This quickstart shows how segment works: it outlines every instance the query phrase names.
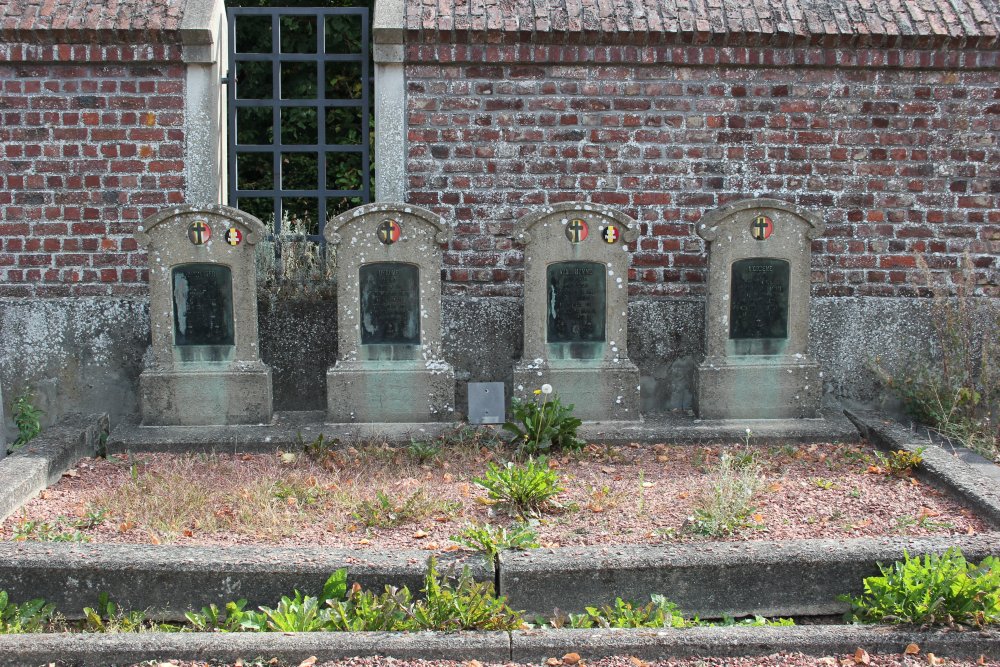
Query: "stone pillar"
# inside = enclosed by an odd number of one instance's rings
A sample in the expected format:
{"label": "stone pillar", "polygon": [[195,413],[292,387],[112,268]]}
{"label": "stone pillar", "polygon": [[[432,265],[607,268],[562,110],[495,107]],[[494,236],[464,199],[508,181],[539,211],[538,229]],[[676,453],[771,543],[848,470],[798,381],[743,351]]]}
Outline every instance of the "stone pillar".
{"label": "stone pillar", "polygon": [[539,386],[550,383],[564,404],[575,404],[574,415],[588,421],[639,420],[639,371],[629,358],[627,347],[628,263],[627,244],[638,236],[634,219],[603,205],[571,202],[544,208],[519,220],[515,239],[525,246],[523,357],[514,367],[512,395],[528,400]]}
{"label": "stone pillar", "polygon": [[811,274],[810,265],[812,240],[823,234],[824,224],[817,216],[776,199],[741,200],[705,215],[696,230],[709,243],[708,297],[706,302],[705,357],[697,371],[697,414],[704,419],[817,418],[821,394],[819,367],[808,355]]}
{"label": "stone pillar", "polygon": [[215,425],[271,422],[272,413],[271,370],[260,361],[258,342],[255,244],[266,235],[262,222],[247,213],[222,205],[196,206],[188,205],[167,209],[145,220],[136,235],[139,243],[147,248],[150,268],[150,324],[152,332],[151,358],[140,377],[140,407],[143,425]]}
{"label": "stone pillar", "polygon": [[406,105],[404,59],[404,0],[376,0],[373,23],[373,57],[375,68],[375,160],[379,167],[376,172],[375,199],[380,202],[405,201],[405,109]]}
{"label": "stone pillar", "polygon": [[327,373],[328,417],[331,422],[423,422],[452,420],[454,414],[455,382],[453,367],[442,357],[441,322],[441,245],[447,243],[451,233],[436,214],[412,205],[389,203],[366,205],[344,213],[326,225],[324,235],[331,248],[336,248],[338,323],[338,361]]}
{"label": "stone pillar", "polygon": [[0,386],[0,460],[6,456],[7,446],[7,442],[6,435],[7,425],[5,413],[5,406],[3,396],[2,386]]}

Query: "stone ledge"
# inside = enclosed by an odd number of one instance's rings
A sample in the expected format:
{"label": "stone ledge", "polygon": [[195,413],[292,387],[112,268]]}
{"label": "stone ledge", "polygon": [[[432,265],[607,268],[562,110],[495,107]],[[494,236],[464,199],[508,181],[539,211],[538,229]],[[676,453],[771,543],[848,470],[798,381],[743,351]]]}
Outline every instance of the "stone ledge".
{"label": "stone ledge", "polygon": [[[163,545],[59,544],[36,542],[0,542],[0,590],[6,590],[13,600],[21,601],[39,597],[53,603],[67,618],[80,618],[83,606],[92,606],[102,592],[125,609],[148,610],[152,618],[183,621],[183,612],[246,597],[250,607],[273,605],[296,589],[308,594],[318,594],[329,575],[341,567],[347,567],[349,583],[358,582],[366,589],[381,591],[386,585],[407,586],[416,594],[423,585],[429,551],[399,551],[384,554],[370,550],[226,546],[222,547],[198,547]],[[477,554],[465,553],[438,555],[438,572],[467,565],[476,580],[494,580],[493,572]]]}
{"label": "stone ledge", "polygon": [[64,472],[75,465],[79,459],[93,455],[103,445],[109,431],[109,420],[106,414],[84,416],[70,413],[59,422],[47,429],[21,449],[0,461],[0,522],[16,511],[22,504],[60,478]]}
{"label": "stone ledge", "polygon": [[545,630],[508,632],[418,633],[225,633],[65,634],[0,635],[0,667],[19,667],[25,664],[45,664],[55,655],[80,666],[130,665],[145,660],[218,660],[233,662],[241,658],[276,658],[283,664],[296,664],[314,655],[320,662],[348,657],[377,655],[401,659],[503,661],[536,662],[573,651],[586,660],[629,655],[646,660],[687,657],[723,657],[798,652],[814,656],[852,653],[860,647],[873,654],[900,654],[908,643],[918,643],[923,654],[972,659],[1000,654],[1000,631],[922,632],[875,626],[803,626],[764,628],[740,628]]}
{"label": "stone ledge", "polygon": [[922,538],[883,538],[729,542],[704,542],[657,547],[628,545],[575,547],[502,553],[499,562],[499,588],[513,608],[526,610],[530,614],[551,615],[555,607],[567,612],[581,612],[585,606],[613,602],[616,596],[641,602],[658,592],[677,604],[684,615],[712,618],[758,614],[764,616],[818,616],[844,613],[849,607],[835,599],[840,594],[861,594],[863,578],[879,574],[878,565],[902,558],[904,553],[940,552],[957,545],[969,560],[978,561],[989,555],[1000,555],[1000,532],[977,535]]}

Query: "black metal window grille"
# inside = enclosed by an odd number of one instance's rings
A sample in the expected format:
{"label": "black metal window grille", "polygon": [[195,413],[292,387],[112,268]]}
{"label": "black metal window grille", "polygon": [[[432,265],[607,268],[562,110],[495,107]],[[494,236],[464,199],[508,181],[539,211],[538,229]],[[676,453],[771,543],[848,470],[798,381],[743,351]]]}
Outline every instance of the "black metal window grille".
{"label": "black metal window grille", "polygon": [[369,8],[290,8],[229,7],[228,12],[229,56],[228,95],[228,200],[231,205],[258,216],[270,226],[275,236],[290,231],[304,233],[309,240],[320,242],[327,218],[352,206],[371,202]]}

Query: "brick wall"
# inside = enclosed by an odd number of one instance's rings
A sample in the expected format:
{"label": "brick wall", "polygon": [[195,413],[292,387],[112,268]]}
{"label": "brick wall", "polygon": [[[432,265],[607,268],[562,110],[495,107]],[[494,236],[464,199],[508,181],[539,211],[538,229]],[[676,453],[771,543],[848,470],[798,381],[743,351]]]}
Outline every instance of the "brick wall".
{"label": "brick wall", "polygon": [[745,197],[776,197],[820,213],[829,226],[825,235],[814,243],[814,295],[914,295],[925,280],[915,256],[919,255],[946,280],[967,252],[986,290],[1000,296],[1000,85],[996,51],[953,52],[750,48],[515,45],[411,45],[407,53],[408,201],[431,208],[457,223],[457,235],[445,258],[448,293],[519,294],[523,254],[507,240],[516,219],[536,206],[577,199],[614,205],[641,222],[641,236],[632,250],[632,294],[689,296],[704,293],[706,248],[693,229],[704,212]]}
{"label": "brick wall", "polygon": [[641,235],[633,249],[630,277],[632,294],[693,297],[704,293],[706,247],[693,230],[705,212],[740,198],[773,197],[810,209],[827,220],[827,233],[813,245],[815,295],[905,296],[928,293],[916,257],[923,257],[937,278],[948,284],[967,253],[984,294],[1000,295],[1000,11],[993,0],[866,3],[750,0],[738,5],[701,0],[527,0],[519,2],[408,0],[405,13],[407,98],[407,200],[432,208],[457,224],[455,239],[445,258],[446,293],[520,295],[523,253],[507,239],[517,218],[540,205],[576,199],[612,205],[641,221]]}
{"label": "brick wall", "polygon": [[170,0],[123,0],[110,8],[106,2],[14,2],[0,1],[0,240],[0,296],[126,295],[146,292],[146,262],[133,237],[138,220],[166,205],[184,201],[184,138],[185,71],[178,36],[180,4]]}

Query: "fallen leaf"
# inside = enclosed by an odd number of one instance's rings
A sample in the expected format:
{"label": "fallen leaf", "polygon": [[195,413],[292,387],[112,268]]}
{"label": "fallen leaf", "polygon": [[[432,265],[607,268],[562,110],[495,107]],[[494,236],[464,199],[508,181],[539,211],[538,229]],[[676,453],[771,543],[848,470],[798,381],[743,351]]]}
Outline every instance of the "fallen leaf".
{"label": "fallen leaf", "polygon": [[193,537],[193,531],[190,529],[186,529],[183,531],[183,535],[187,537]]}
{"label": "fallen leaf", "polygon": [[774,482],[768,486],[768,490],[774,492],[780,491],[782,488],[782,484],[778,482]]}
{"label": "fallen leaf", "polygon": [[556,667],[562,664],[560,660],[557,658],[552,657],[547,659],[545,664],[549,667]]}
{"label": "fallen leaf", "polygon": [[360,545],[366,545],[370,544],[370,540],[366,538],[362,538],[356,542]]}
{"label": "fallen leaf", "polygon": [[872,524],[872,519],[865,519],[855,524],[851,524],[851,528],[858,529],[866,527]]}
{"label": "fallen leaf", "polygon": [[635,667],[648,667],[648,663],[635,656],[629,656],[629,662]]}
{"label": "fallen leaf", "polygon": [[642,485],[643,488],[651,488],[655,486],[655,483],[651,482],[643,482]]}
{"label": "fallen leaf", "polygon": [[317,656],[312,656],[302,661],[299,665],[299,667],[312,667],[316,664],[317,660]]}
{"label": "fallen leaf", "polygon": [[464,662],[464,667],[482,667],[482,663],[480,663],[477,659],[476,661],[475,659]]}
{"label": "fallen leaf", "polygon": [[855,664],[870,665],[871,661],[869,654],[862,648],[858,648],[855,652],[854,656],[854,660]]}
{"label": "fallen leaf", "polygon": [[150,543],[156,545],[157,545],[161,544],[161,541],[156,534],[150,533]]}
{"label": "fallen leaf", "polygon": [[253,460],[253,455],[249,454],[243,454],[238,458],[243,461],[249,461]]}
{"label": "fallen leaf", "polygon": [[581,659],[578,653],[572,652],[564,655],[562,659],[563,663],[567,665],[575,665],[580,662]]}
{"label": "fallen leaf", "polygon": [[62,477],[67,477],[74,478],[79,477],[79,472],[75,470],[68,470],[63,473]]}
{"label": "fallen leaf", "polygon": [[120,533],[125,533],[132,529],[135,525],[134,522],[129,522],[127,521],[120,524],[118,528]]}
{"label": "fallen leaf", "polygon": [[941,513],[926,507],[922,507],[918,513],[917,517],[918,521],[929,518],[934,517],[940,516]]}
{"label": "fallen leaf", "polygon": [[982,654],[981,654],[977,662],[978,665],[986,665],[985,658],[986,657]]}
{"label": "fallen leaf", "polygon": [[450,483],[450,482],[454,481],[454,477],[455,476],[450,473],[445,473],[443,476],[443,480]]}
{"label": "fallen leaf", "polygon": [[428,536],[428,533],[422,530],[418,530],[411,536],[415,539],[420,539],[424,538]]}
{"label": "fallen leaf", "polygon": [[439,544],[435,542],[429,542],[422,546],[422,549],[427,550],[436,550],[439,548]]}
{"label": "fallen leaf", "polygon": [[661,454],[661,455],[656,456],[656,461],[660,463],[665,463],[669,461],[669,457],[666,455]]}
{"label": "fallen leaf", "polygon": [[919,486],[919,481],[915,478],[911,477],[909,478],[911,485],[915,486]]}
{"label": "fallen leaf", "polygon": [[920,651],[919,646],[915,643],[910,643],[905,647],[904,651],[904,655],[917,655]]}
{"label": "fallen leaf", "polygon": [[456,544],[452,544],[442,549],[446,552],[450,552],[457,551],[460,547],[460,546]]}
{"label": "fallen leaf", "polygon": [[447,516],[438,516],[433,518],[434,521],[440,523],[447,523],[451,521],[451,518]]}
{"label": "fallen leaf", "polygon": [[480,496],[475,499],[475,503],[488,506],[495,504],[495,501],[485,497]]}
{"label": "fallen leaf", "polygon": [[927,653],[926,656],[929,665],[938,665],[943,663],[942,659],[936,657],[934,653]]}
{"label": "fallen leaf", "polygon": [[39,497],[42,499],[47,499],[51,497],[51,492],[47,490],[44,490],[40,492]]}
{"label": "fallen leaf", "polygon": [[689,496],[688,492],[682,492],[677,494],[677,498],[680,499],[685,499]]}
{"label": "fallen leaf", "polygon": [[350,524],[344,529],[348,532],[355,532],[358,530],[358,526],[355,524]]}

